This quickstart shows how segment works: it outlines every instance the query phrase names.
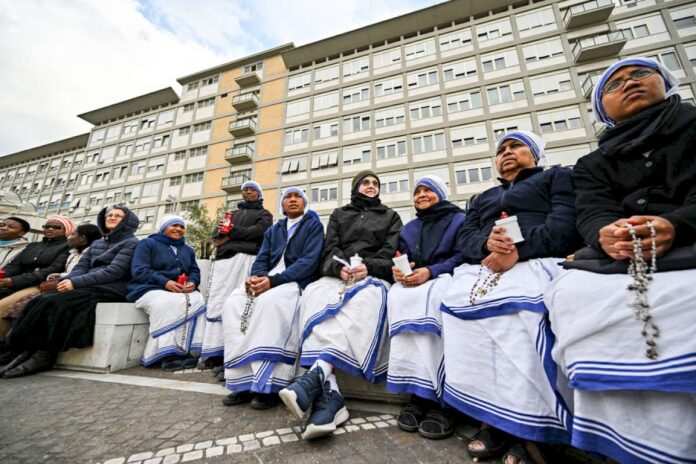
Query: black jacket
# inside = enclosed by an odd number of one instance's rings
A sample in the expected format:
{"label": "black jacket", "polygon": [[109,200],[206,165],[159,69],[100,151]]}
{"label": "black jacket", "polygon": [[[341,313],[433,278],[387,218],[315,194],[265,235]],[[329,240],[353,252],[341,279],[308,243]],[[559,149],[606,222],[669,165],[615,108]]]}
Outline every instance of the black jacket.
{"label": "black jacket", "polygon": [[460,247],[466,263],[479,264],[489,253],[485,244],[496,222],[504,211],[510,216],[516,216],[525,241],[516,244],[518,250],[520,261],[544,257],[564,257],[573,252],[580,242],[575,229],[574,192],[570,169],[557,167],[544,170],[540,168],[523,169],[512,183],[501,179],[502,185],[484,191],[470,207],[460,234]]}
{"label": "black jacket", "polygon": [[7,277],[11,278],[13,286],[10,290],[14,291],[37,285],[44,281],[49,274],[64,272],[69,250],[66,236],[50,239],[44,237],[40,242],[29,243],[23,251],[19,254],[8,264],[4,268]]}
{"label": "black jacket", "polygon": [[[674,247],[693,244],[696,240],[696,107],[682,103],[678,109],[675,119],[652,135],[644,145],[620,154],[610,149],[612,132],[622,128],[609,129],[602,139],[597,150],[579,159],[572,173],[576,188],[577,228],[587,244],[601,251],[598,239],[599,229],[619,219],[637,215],[657,215],[669,220],[675,227]],[[647,159],[643,154],[651,150]]]}
{"label": "black jacket", "polygon": [[226,259],[234,257],[237,253],[243,253],[251,255],[257,255],[263,241],[265,231],[272,225],[273,221],[271,213],[267,210],[263,208],[242,208],[234,212],[233,221],[233,226],[229,234],[230,241],[221,246],[216,249],[216,259]]}
{"label": "black jacket", "polygon": [[326,239],[321,269],[322,275],[336,277],[340,277],[341,264],[332,259],[334,255],[347,261],[356,253],[363,258],[363,262],[367,267],[369,275],[388,281],[392,280],[392,260],[397,250],[399,234],[402,224],[400,217],[395,211],[381,204],[363,209],[352,204],[335,209],[331,215],[327,228]]}

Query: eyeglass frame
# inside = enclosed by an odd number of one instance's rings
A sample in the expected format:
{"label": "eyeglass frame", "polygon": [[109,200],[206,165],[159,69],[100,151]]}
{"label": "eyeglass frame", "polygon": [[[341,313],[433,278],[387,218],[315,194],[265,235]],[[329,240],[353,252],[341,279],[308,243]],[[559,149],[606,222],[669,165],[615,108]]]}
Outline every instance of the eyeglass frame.
{"label": "eyeglass frame", "polygon": [[380,182],[377,180],[371,180],[366,178],[362,180],[361,179],[360,185],[366,186],[380,187]]}
{"label": "eyeglass frame", "polygon": [[43,230],[51,229],[54,230],[60,230],[64,228],[64,226],[62,225],[53,225],[45,224],[41,226]]}
{"label": "eyeglass frame", "polygon": [[[630,73],[628,77],[624,78],[615,79],[606,84],[605,85],[602,91],[602,96],[615,93],[623,89],[629,79],[635,82],[639,82],[646,79],[651,76],[655,74],[659,74],[658,69],[648,68],[639,68],[634,70]],[[615,83],[620,85],[612,90],[608,90],[607,87]],[[635,74],[641,72],[648,72],[642,77],[636,78]]]}

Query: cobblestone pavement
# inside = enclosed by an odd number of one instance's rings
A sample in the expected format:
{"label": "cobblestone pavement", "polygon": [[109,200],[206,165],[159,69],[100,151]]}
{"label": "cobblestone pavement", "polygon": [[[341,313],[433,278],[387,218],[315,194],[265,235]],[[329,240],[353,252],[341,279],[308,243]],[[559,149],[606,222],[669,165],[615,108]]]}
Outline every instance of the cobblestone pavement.
{"label": "cobblestone pavement", "polygon": [[314,442],[306,442],[299,438],[300,422],[292,419],[282,406],[266,411],[254,411],[245,406],[223,407],[220,395],[59,377],[46,374],[11,380],[0,380],[0,401],[2,405],[0,420],[0,460],[3,464],[44,462],[59,463],[110,463],[173,464],[177,462],[308,463],[468,462],[460,430],[459,435],[442,441],[430,441],[399,431],[392,415],[351,411],[351,420],[333,436]]}

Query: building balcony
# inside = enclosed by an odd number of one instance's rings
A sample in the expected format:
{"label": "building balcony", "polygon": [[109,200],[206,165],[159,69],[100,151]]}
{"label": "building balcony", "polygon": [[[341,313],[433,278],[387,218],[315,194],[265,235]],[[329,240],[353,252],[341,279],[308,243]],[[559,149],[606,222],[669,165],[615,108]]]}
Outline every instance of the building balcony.
{"label": "building balcony", "polygon": [[249,171],[243,171],[234,173],[230,176],[222,179],[221,187],[225,192],[230,193],[236,193],[240,192],[243,184],[251,178]]}
{"label": "building balcony", "polygon": [[611,0],[594,0],[575,5],[566,10],[563,18],[566,29],[573,29],[599,23],[605,22],[611,14],[614,8],[614,2]]}
{"label": "building balcony", "polygon": [[259,84],[261,81],[261,75],[257,72],[248,72],[250,73],[243,74],[235,78],[236,83],[241,87],[246,87]]}
{"label": "building balcony", "polygon": [[258,107],[258,95],[255,93],[246,93],[235,96],[233,99],[232,104],[233,108],[239,112],[244,111],[255,109]]}
{"label": "building balcony", "polygon": [[579,40],[573,45],[572,50],[573,55],[576,62],[582,62],[602,59],[617,55],[621,50],[627,41],[624,35],[623,31],[615,31]]}
{"label": "building balcony", "polygon": [[256,121],[251,118],[246,118],[232,122],[231,122],[228,128],[230,134],[236,137],[251,135],[256,132]]}
{"label": "building balcony", "polygon": [[251,162],[253,158],[254,153],[254,149],[248,144],[244,144],[237,146],[233,147],[226,150],[225,154],[225,158],[229,163],[234,164],[244,163]]}
{"label": "building balcony", "polygon": [[586,99],[590,99],[591,97],[592,90],[597,83],[599,79],[600,75],[598,74],[591,74],[586,76],[581,85],[582,90],[583,94]]}

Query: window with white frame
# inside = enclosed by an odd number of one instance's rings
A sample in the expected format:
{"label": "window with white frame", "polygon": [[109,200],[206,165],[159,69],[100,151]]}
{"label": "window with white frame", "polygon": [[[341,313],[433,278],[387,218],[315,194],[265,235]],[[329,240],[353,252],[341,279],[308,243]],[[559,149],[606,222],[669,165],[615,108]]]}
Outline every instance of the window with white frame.
{"label": "window with white frame", "polygon": [[143,197],[155,197],[159,195],[160,191],[160,182],[151,182],[143,185],[142,194]]}
{"label": "window with white frame", "polygon": [[262,61],[244,66],[244,74],[245,74],[253,72],[260,71],[263,69],[263,61]]}
{"label": "window with white frame", "polygon": [[403,80],[401,75],[377,81],[374,85],[374,93],[375,97],[378,97],[386,95],[399,94],[403,92]]}
{"label": "window with white frame", "polygon": [[401,61],[401,51],[399,47],[394,48],[380,52],[373,55],[373,65],[375,69],[376,69],[398,63]]}
{"label": "window with white frame", "polygon": [[338,152],[335,150],[324,152],[312,154],[311,170],[318,170],[327,168],[336,167],[338,163]]}
{"label": "window with white frame", "polygon": [[309,113],[310,107],[310,102],[309,98],[304,99],[290,102],[287,105],[287,116],[291,117]]}
{"label": "window with white frame", "polygon": [[163,147],[168,145],[171,137],[169,134],[162,134],[155,136],[153,140],[153,148]]}
{"label": "window with white frame", "polygon": [[290,158],[283,161],[281,168],[281,174],[290,174],[294,173],[303,172],[307,170],[307,159],[306,154],[305,156]]}
{"label": "window with white frame", "polygon": [[682,70],[681,64],[676,53],[673,48],[668,50],[662,51],[652,54],[646,54],[647,57],[656,60],[662,64],[671,71]]}
{"label": "window with white frame", "polygon": [[679,87],[678,92],[682,100],[682,102],[690,104],[696,106],[696,101],[693,93],[690,87],[691,86],[681,86],[683,87]]}
{"label": "window with white frame", "polygon": [[186,126],[178,129],[178,136],[181,136],[189,134],[191,131],[191,126]]}
{"label": "window with white frame", "polygon": [[103,182],[108,181],[110,176],[110,171],[108,170],[104,170],[106,171],[100,171],[96,172],[95,178],[95,182]]}
{"label": "window with white frame", "polygon": [[409,108],[411,120],[418,120],[425,119],[442,115],[442,106],[440,98],[423,101],[411,102]]}
{"label": "window with white frame", "polygon": [[443,64],[443,75],[445,82],[464,78],[476,75],[477,71],[476,58],[470,58],[456,62]]}
{"label": "window with white frame", "polygon": [[408,176],[406,172],[405,174],[392,175],[386,176],[381,176],[380,180],[381,182],[381,186],[380,193],[385,194],[391,194],[405,192],[410,192]]}
{"label": "window with white frame", "polygon": [[523,82],[520,80],[511,83],[493,87],[488,87],[486,90],[489,106],[521,100],[526,98]]}
{"label": "window with white frame", "polygon": [[415,154],[426,153],[444,150],[445,146],[444,139],[444,132],[437,132],[439,133],[422,134],[412,135],[412,141],[413,153]]}
{"label": "window with white frame", "polygon": [[200,202],[200,200],[190,200],[186,201],[183,201],[179,203],[179,208],[181,212],[188,212],[194,208],[199,206]]}
{"label": "window with white frame", "polygon": [[348,165],[364,163],[371,161],[371,149],[370,145],[361,145],[359,146],[351,146],[343,148],[343,164]]}
{"label": "window with white frame", "polygon": [[197,102],[197,108],[199,109],[214,106],[215,102],[215,97],[212,97],[207,99],[201,100]]}
{"label": "window with white frame", "polygon": [[464,165],[455,166],[455,176],[457,185],[463,185],[491,181],[493,178],[493,170],[490,161],[482,161],[480,162],[472,163]]}
{"label": "window with white frame", "polygon": [[659,13],[650,16],[619,22],[616,25],[617,29],[622,31],[627,40],[637,39],[666,32],[666,27],[662,18]]}
{"label": "window with white frame", "polygon": [[164,170],[165,157],[152,158],[154,159],[149,160],[147,171],[149,174],[158,173],[162,173]]}
{"label": "window with white frame", "polygon": [[158,121],[157,125],[163,125],[172,123],[174,118],[174,110],[169,110],[164,112],[163,112],[158,115]]}
{"label": "window with white frame", "polygon": [[531,118],[526,115],[522,116],[500,120],[495,120],[491,123],[493,131],[494,137],[496,141],[505,134],[511,131],[520,130],[532,130]]}
{"label": "window with white frame", "polygon": [[[151,143],[149,138],[145,139],[140,139],[136,141],[135,148],[134,152],[144,152],[148,150],[149,150]],[[85,161],[88,163],[91,161]]]}
{"label": "window with white frame", "polygon": [[339,75],[339,69],[338,65],[333,65],[320,68],[315,70],[315,84],[327,83],[338,79]]}
{"label": "window with white frame", "polygon": [[362,114],[348,116],[343,118],[343,133],[346,134],[370,129],[370,113],[366,113]]}
{"label": "window with white frame", "polygon": [[677,29],[683,29],[692,27],[696,26],[696,6],[687,6],[687,7],[678,9],[670,10],[670,15],[672,20],[674,24]]}
{"label": "window with white frame", "polygon": [[480,144],[488,144],[486,125],[484,124],[474,124],[471,125],[450,128],[450,135],[452,147],[455,148],[466,146],[472,146]]}
{"label": "window with white frame", "polygon": [[181,150],[174,153],[174,161],[178,161],[183,160],[186,158],[186,152],[185,150]]}
{"label": "window with white frame", "polygon": [[152,115],[144,118],[141,118],[140,123],[140,130],[154,127],[156,123],[156,116]]}
{"label": "window with white frame", "polygon": [[298,90],[304,88],[308,88],[311,84],[311,72],[306,72],[306,73],[295,75],[289,78],[288,83],[288,91]]}
{"label": "window with white frame", "polygon": [[405,118],[405,114],[403,106],[399,106],[395,107],[387,108],[386,109],[375,111],[375,127],[380,128],[403,123]]}
{"label": "window with white frame", "polygon": [[195,108],[195,104],[193,103],[189,103],[184,105],[182,110],[184,114],[185,113],[192,112]]}
{"label": "window with white frame", "polygon": [[416,59],[425,57],[431,55],[435,54],[435,40],[433,38],[410,44],[405,46],[405,59],[407,62]]}
{"label": "window with white frame", "polygon": [[581,128],[583,127],[580,111],[577,107],[560,110],[556,110],[549,112],[538,112],[538,118],[542,134]]}
{"label": "window with white frame", "polygon": [[207,78],[201,80],[201,87],[215,84],[216,83],[219,81],[219,76],[215,76]]}
{"label": "window with white frame", "polygon": [[516,21],[518,30],[520,34],[527,31],[530,31],[541,28],[545,26],[555,24],[556,22],[552,7],[547,7],[516,15]]}
{"label": "window with white frame", "polygon": [[343,92],[343,105],[347,104],[356,103],[361,101],[365,101],[369,100],[370,94],[370,89],[369,84],[362,84],[362,85],[344,89]]}
{"label": "window with white frame", "polygon": [[407,84],[409,89],[411,89],[433,85],[438,84],[438,77],[437,68],[431,68],[417,71],[407,74]]}
{"label": "window with white frame", "polygon": [[318,202],[333,201],[338,199],[337,187],[336,184],[329,184],[331,185],[326,185],[314,187],[311,188],[311,202]]}
{"label": "window with white frame", "polygon": [[527,63],[539,61],[563,55],[563,49],[561,41],[558,37],[554,39],[534,43],[527,46],[523,47],[523,55]]}
{"label": "window with white frame", "polygon": [[316,140],[329,137],[337,136],[338,134],[339,125],[338,120],[334,120],[330,121],[325,121],[320,123],[316,123],[313,127],[313,140]]}
{"label": "window with white frame", "polygon": [[195,81],[187,84],[187,91],[189,91],[197,89],[199,86],[199,81]]}
{"label": "window with white frame", "polygon": [[126,165],[122,165],[120,166],[114,167],[113,170],[112,179],[119,179],[125,177],[128,171],[128,166]]}
{"label": "window with white frame", "polygon": [[210,130],[212,125],[211,121],[207,121],[202,123],[196,124],[193,127],[193,132],[201,132],[205,131]]}
{"label": "window with white frame", "polygon": [[133,147],[134,149],[133,143],[124,143],[119,145],[118,155],[121,156],[127,156],[133,153]]}
{"label": "window with white frame", "polygon": [[202,182],[204,177],[204,173],[202,172],[198,172],[196,173],[186,174],[184,179],[184,183],[186,184]]}
{"label": "window with white frame", "polygon": [[144,173],[146,169],[146,163],[143,161],[135,163],[134,162],[131,166],[131,170],[130,175],[139,175]]}
{"label": "window with white frame", "polygon": [[476,26],[476,32],[479,43],[481,44],[487,41],[504,37],[512,37],[512,30],[510,20],[506,18],[502,20],[483,24]]}
{"label": "window with white frame", "polygon": [[139,215],[138,213],[139,218],[143,221],[143,226],[152,226],[155,222],[156,212],[156,208],[145,208],[139,210]]}
{"label": "window with white frame", "polygon": [[93,131],[90,143],[91,145],[102,142],[105,138],[106,130],[104,129]]}
{"label": "window with white frame", "polygon": [[536,76],[530,79],[530,84],[532,92],[534,96],[551,94],[571,90],[573,89],[570,73],[567,71],[562,71],[564,72]]}
{"label": "window with white frame", "polygon": [[483,71],[486,72],[498,71],[507,68],[520,65],[519,64],[517,53],[515,49],[509,49],[485,55],[481,57]]}
{"label": "window with white frame", "polygon": [[352,60],[343,63],[343,76],[346,77],[369,72],[369,58],[366,56]]}
{"label": "window with white frame", "polygon": [[318,111],[331,108],[338,108],[338,91],[331,92],[317,95],[314,96],[314,111]]}
{"label": "window with white frame", "polygon": [[120,125],[115,125],[117,126],[112,126],[108,128],[106,134],[106,138],[108,139],[117,138],[120,133],[120,129],[121,131]]}
{"label": "window with white frame", "polygon": [[189,153],[189,158],[193,158],[201,156],[207,156],[208,152],[208,147],[206,146],[201,146],[203,147],[199,147],[191,149]]}
{"label": "window with white frame", "polygon": [[182,184],[183,180],[183,176],[177,176],[169,179],[169,185],[172,186],[178,186]]}
{"label": "window with white frame", "polygon": [[378,160],[390,159],[400,157],[406,156],[406,139],[399,139],[398,140],[378,141],[376,143],[376,155]]}
{"label": "window with white frame", "polygon": [[133,121],[128,121],[124,123],[123,128],[123,132],[122,132],[124,135],[132,133],[134,133],[137,129],[139,125],[138,121],[132,120]]}
{"label": "window with white frame", "polygon": [[692,43],[690,44],[685,44],[685,49],[687,57],[689,60],[690,64],[692,67],[696,67],[696,43]]}
{"label": "window with white frame", "polygon": [[122,196],[122,192],[120,188],[116,190],[111,190],[107,191],[105,200],[107,205],[108,204],[118,204],[121,200]]}
{"label": "window with white frame", "polygon": [[297,128],[289,129],[285,131],[285,145],[289,145],[301,143],[308,142],[309,134],[309,130],[307,126]]}
{"label": "window with white frame", "polygon": [[464,29],[448,35],[440,36],[439,43],[440,41],[440,49],[442,52],[445,51],[454,50],[459,48],[468,47],[472,47],[472,35],[470,29]]}
{"label": "window with white frame", "polygon": [[473,109],[482,108],[482,102],[480,90],[474,90],[467,92],[460,93],[453,95],[449,95],[446,97],[447,109],[448,113],[455,113],[463,111],[468,111]]}

